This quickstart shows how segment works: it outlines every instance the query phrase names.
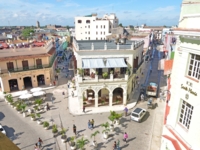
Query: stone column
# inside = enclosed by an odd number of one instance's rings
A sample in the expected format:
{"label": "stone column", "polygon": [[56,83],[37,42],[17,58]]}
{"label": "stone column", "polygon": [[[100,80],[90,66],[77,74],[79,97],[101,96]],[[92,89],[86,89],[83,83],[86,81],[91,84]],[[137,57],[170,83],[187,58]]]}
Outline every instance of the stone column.
{"label": "stone column", "polygon": [[98,94],[95,94],[95,107],[98,107]]}
{"label": "stone column", "polygon": [[109,94],[109,106],[111,107],[112,106],[113,98],[113,93],[111,91]]}
{"label": "stone column", "polygon": [[123,92],[123,103],[124,105],[127,104],[127,93],[125,92]]}

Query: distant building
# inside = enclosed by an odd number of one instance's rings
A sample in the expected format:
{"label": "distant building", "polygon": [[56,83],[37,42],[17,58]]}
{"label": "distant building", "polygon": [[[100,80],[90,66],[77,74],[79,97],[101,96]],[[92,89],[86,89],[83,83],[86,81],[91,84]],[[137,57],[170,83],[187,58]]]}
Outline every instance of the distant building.
{"label": "distant building", "polygon": [[118,27],[118,19],[115,14],[113,14],[107,15],[107,14],[102,17],[104,18],[98,18],[96,13],[91,15],[80,17],[75,17],[75,27],[76,39],[79,40],[105,40],[106,38],[106,36],[111,35],[111,30],[114,28]]}
{"label": "distant building", "polygon": [[47,25],[47,29],[57,29],[63,27],[60,25],[53,25],[49,24],[51,25]]}
{"label": "distant building", "polygon": [[39,28],[40,28],[40,24],[38,20],[36,23],[36,27]]}

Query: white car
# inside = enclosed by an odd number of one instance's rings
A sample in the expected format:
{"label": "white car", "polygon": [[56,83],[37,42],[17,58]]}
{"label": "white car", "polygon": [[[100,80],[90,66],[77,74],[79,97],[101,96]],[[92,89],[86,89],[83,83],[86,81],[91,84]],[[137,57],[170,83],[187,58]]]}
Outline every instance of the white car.
{"label": "white car", "polygon": [[6,132],[0,123],[0,131],[4,134],[6,135]]}
{"label": "white car", "polygon": [[131,120],[138,121],[136,122],[141,122],[142,118],[145,116],[146,112],[146,110],[142,108],[136,108],[132,111],[131,116]]}

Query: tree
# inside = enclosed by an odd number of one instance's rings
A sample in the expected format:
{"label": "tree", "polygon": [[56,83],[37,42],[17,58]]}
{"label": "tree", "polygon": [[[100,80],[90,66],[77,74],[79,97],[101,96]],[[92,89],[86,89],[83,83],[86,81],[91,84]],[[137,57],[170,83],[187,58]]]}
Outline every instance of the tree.
{"label": "tree", "polygon": [[119,26],[122,27],[123,27],[122,23],[120,23]]}
{"label": "tree", "polygon": [[22,36],[25,38],[27,38],[31,36],[31,34],[35,33],[34,32],[34,30],[30,28],[25,28],[22,32]]}
{"label": "tree", "polygon": [[65,27],[69,30],[70,27],[68,26]]}
{"label": "tree", "polygon": [[77,144],[80,149],[83,150],[85,145],[88,141],[88,139],[84,139],[83,137],[77,141]]}

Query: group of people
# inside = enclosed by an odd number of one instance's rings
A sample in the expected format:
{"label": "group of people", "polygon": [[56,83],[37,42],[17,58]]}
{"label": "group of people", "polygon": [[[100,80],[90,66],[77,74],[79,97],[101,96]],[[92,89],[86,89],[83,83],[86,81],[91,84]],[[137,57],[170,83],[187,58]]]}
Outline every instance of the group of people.
{"label": "group of people", "polygon": [[40,149],[42,146],[43,142],[41,138],[39,138],[37,143],[35,144],[34,149],[35,150],[40,150]]}
{"label": "group of people", "polygon": [[[120,143],[119,139],[116,143],[116,141],[114,141],[113,150],[118,150],[120,147]],[[123,138],[123,141],[127,143],[128,135],[125,131]]]}
{"label": "group of people", "polygon": [[93,119],[90,121],[89,119],[88,124],[88,129],[91,129],[91,131],[94,127],[94,119]]}

